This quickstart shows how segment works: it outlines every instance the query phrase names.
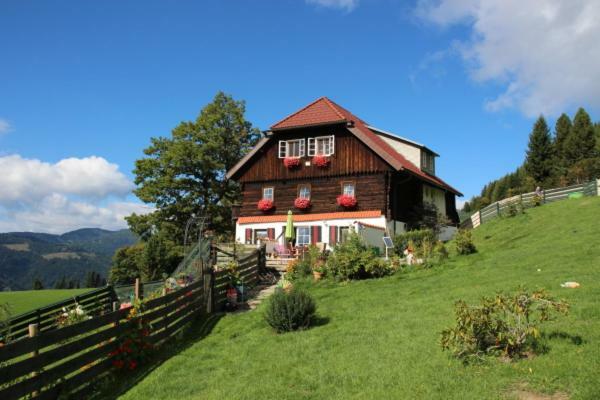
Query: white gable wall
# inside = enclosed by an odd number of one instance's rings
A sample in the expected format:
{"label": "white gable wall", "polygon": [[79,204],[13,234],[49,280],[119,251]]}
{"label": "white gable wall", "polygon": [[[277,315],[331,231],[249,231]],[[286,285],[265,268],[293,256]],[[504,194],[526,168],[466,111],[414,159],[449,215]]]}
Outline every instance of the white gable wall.
{"label": "white gable wall", "polygon": [[395,150],[419,168],[421,168],[421,150],[419,147],[396,140],[390,138],[386,136],[377,134],[378,136],[391,146]]}

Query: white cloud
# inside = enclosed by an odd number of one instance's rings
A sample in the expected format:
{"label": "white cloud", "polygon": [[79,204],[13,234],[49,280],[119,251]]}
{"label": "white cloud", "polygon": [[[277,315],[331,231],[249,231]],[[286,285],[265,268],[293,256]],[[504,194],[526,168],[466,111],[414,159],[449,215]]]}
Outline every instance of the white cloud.
{"label": "white cloud", "polygon": [[12,129],[12,125],[6,119],[0,118],[0,135],[10,132]]}
{"label": "white cloud", "polygon": [[471,31],[471,39],[456,46],[468,64],[471,76],[477,82],[494,81],[504,86],[504,91],[495,98],[486,102],[486,109],[493,111],[509,108],[517,108],[530,117],[541,114],[555,115],[571,107],[582,106],[600,109],[600,47],[597,42],[600,37],[600,0],[543,0],[533,1],[511,0],[420,0],[417,9],[417,15],[425,20],[442,27],[458,24],[467,25]]}
{"label": "white cloud", "polygon": [[103,158],[94,156],[83,158],[68,158],[52,164],[35,159],[26,159],[18,155],[0,156],[0,204],[15,203],[30,203],[38,201],[54,193],[80,196],[88,198],[100,199],[110,195],[124,196],[130,193],[133,187],[132,182],[118,169],[118,165],[109,162]]}
{"label": "white cloud", "polygon": [[344,10],[348,12],[352,11],[352,10],[358,6],[359,0],[304,0],[309,4],[313,4],[324,7]]}
{"label": "white cloud", "polygon": [[98,227],[106,229],[118,229],[127,227],[124,217],[133,213],[147,213],[153,209],[140,203],[125,200],[130,193],[134,185],[119,169],[118,165],[109,162],[102,157],[68,158],[53,164],[34,159],[26,159],[18,155],[0,156],[0,231],[29,231],[59,233],[84,227]]}

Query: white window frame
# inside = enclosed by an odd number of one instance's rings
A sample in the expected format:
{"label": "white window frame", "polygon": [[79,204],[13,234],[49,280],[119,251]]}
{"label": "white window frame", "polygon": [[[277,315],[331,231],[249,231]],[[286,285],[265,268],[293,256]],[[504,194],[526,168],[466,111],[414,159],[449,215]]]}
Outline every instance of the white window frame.
{"label": "white window frame", "polygon": [[[297,227],[296,238],[296,246],[309,246],[312,242],[311,243],[311,238],[312,230],[310,226],[299,226]],[[300,238],[301,238],[309,240],[306,242],[302,241],[301,243]],[[301,235],[301,230],[306,230],[307,233],[302,233]]]}
{"label": "white window frame", "polygon": [[[345,181],[343,182],[342,183],[342,194],[345,195],[349,195],[353,197],[357,196],[356,195],[356,186],[355,182],[351,181]],[[348,193],[346,193],[346,186],[350,186],[351,184],[352,188],[352,194]]]}
{"label": "white window frame", "polygon": [[[282,158],[291,157],[299,158],[304,157],[306,152],[305,149],[305,139],[303,138],[301,139],[296,139],[284,141],[279,141],[278,154],[278,158]],[[290,143],[299,142],[299,156],[293,156],[289,155],[290,151]]]}
{"label": "white window frame", "polygon": [[[310,201],[311,195],[311,185],[309,184],[300,184],[298,188],[298,198],[302,198],[309,199]],[[308,196],[303,196],[302,192],[304,188],[308,190]]]}
{"label": "white window frame", "polygon": [[[273,201],[274,201],[274,187],[272,186],[264,186],[262,190],[262,199],[267,199]],[[270,197],[266,197],[265,193],[270,190]]]}
{"label": "white window frame", "polygon": [[[313,156],[317,155],[330,156],[335,153],[335,135],[329,135],[327,136],[323,136],[308,138],[308,156]],[[319,140],[323,140],[328,138],[329,142],[329,152],[318,153],[318,144]]]}

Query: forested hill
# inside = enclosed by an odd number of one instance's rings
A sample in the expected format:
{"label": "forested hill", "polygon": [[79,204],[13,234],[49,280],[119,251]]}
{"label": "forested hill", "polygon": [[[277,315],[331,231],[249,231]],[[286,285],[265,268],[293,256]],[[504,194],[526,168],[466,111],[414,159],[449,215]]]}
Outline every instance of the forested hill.
{"label": "forested hill", "polygon": [[44,288],[53,288],[64,284],[74,286],[86,286],[86,281],[92,272],[99,274],[101,278],[106,278],[111,264],[112,256],[118,248],[130,245],[138,242],[136,236],[128,230],[111,231],[93,228],[86,228],[77,230],[60,235],[26,232],[0,233],[0,290],[20,290],[31,289],[34,281],[39,280]]}

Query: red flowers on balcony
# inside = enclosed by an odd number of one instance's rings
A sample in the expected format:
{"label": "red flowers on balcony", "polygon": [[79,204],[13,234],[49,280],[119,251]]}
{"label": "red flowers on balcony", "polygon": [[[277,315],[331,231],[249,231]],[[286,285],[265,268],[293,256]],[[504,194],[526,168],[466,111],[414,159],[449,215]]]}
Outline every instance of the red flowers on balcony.
{"label": "red flowers on balcony", "polygon": [[337,197],[337,204],[345,208],[352,208],[356,206],[357,202],[356,198],[353,196],[342,194]]}
{"label": "red flowers on balcony", "polygon": [[304,210],[309,208],[311,204],[310,199],[304,198],[296,198],[294,202],[294,206],[299,209]]}
{"label": "red flowers on balcony", "polygon": [[300,166],[300,162],[301,162],[300,158],[294,157],[285,157],[283,161],[284,165],[289,169],[292,169]]}
{"label": "red flowers on balcony", "polygon": [[330,161],[328,157],[323,155],[315,155],[312,160],[312,163],[316,166],[322,168],[324,168],[328,166]]}
{"label": "red flowers on balcony", "polygon": [[274,204],[272,200],[266,199],[260,199],[257,204],[257,208],[262,211],[267,211],[271,210],[274,206]]}

